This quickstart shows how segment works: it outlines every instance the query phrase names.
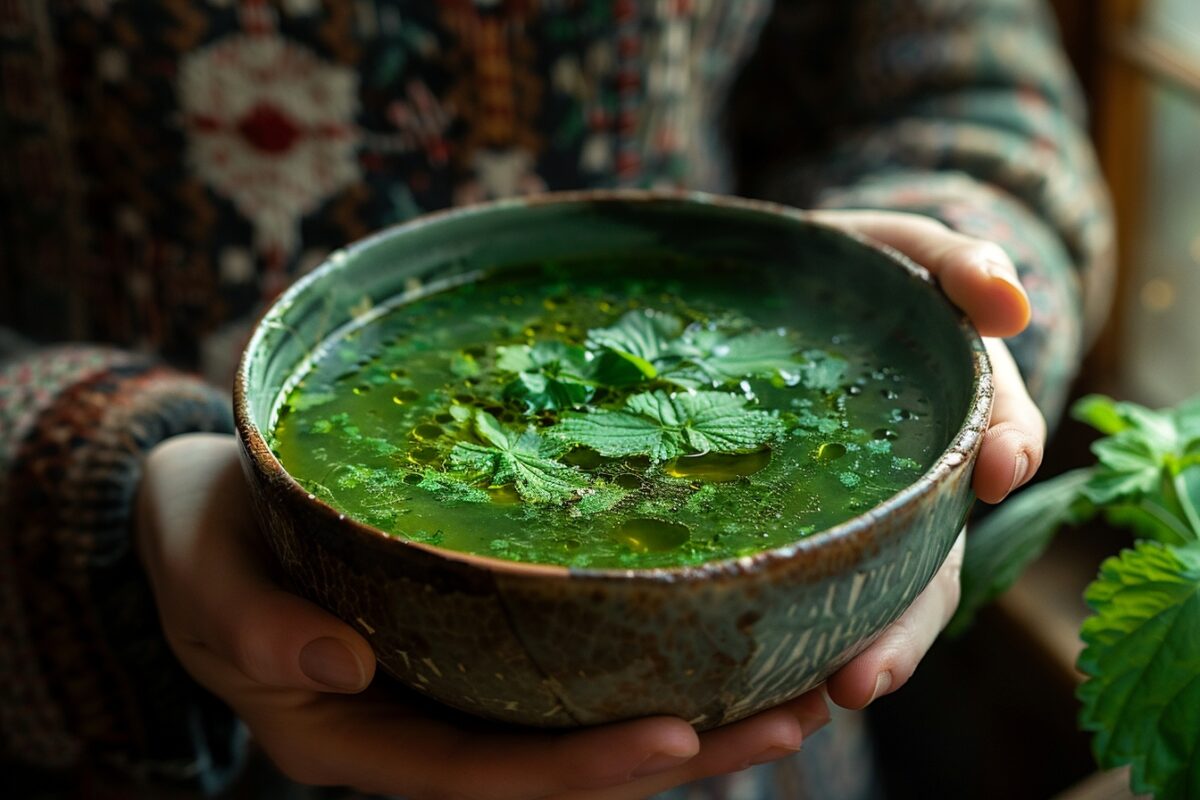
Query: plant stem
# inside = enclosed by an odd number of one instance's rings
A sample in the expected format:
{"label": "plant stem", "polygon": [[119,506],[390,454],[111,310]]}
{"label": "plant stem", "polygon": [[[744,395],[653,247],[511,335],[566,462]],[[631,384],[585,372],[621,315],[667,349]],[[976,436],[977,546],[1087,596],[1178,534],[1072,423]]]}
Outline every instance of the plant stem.
{"label": "plant stem", "polygon": [[1172,484],[1178,502],[1191,529],[1193,540],[1200,539],[1200,518],[1187,490],[1181,472],[1173,475]]}
{"label": "plant stem", "polygon": [[1196,533],[1177,515],[1163,505],[1146,496],[1136,506],[1167,528],[1177,537],[1178,541],[1170,542],[1164,542],[1170,544],[1185,544],[1196,539]]}

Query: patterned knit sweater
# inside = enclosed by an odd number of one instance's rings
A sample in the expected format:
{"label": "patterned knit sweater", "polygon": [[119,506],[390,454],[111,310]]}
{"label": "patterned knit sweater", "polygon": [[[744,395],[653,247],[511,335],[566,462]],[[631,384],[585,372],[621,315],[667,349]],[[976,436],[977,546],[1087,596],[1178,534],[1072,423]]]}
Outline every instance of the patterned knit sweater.
{"label": "patterned knit sweater", "polygon": [[1081,121],[1081,106],[1046,9],[1032,0],[288,0],[9,0],[0,4],[0,747],[8,760],[74,781],[96,768],[219,786],[242,745],[229,712],[188,680],[161,638],[151,594],[130,550],[129,511],[143,452],[183,430],[230,430],[227,382],[256,310],[326,253],[377,228],[438,208],[509,195],[579,187],[684,187],[765,197],[801,206],[898,209],[922,213],[1001,244],[1015,260],[1034,305],[1034,325],[1013,344],[1031,391],[1052,421],[1108,296],[1112,223]]}

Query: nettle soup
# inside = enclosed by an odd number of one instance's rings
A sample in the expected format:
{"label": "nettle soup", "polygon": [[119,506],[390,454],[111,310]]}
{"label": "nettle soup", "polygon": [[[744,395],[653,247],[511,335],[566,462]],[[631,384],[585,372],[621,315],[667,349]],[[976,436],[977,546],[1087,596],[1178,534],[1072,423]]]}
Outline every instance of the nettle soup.
{"label": "nettle soup", "polygon": [[523,267],[417,287],[386,307],[371,310],[323,344],[293,380],[278,407],[270,444],[286,469],[313,494],[340,511],[397,537],[502,559],[585,568],[647,568],[680,566],[741,556],[788,543],[846,520],[897,493],[931,465],[951,438],[934,369],[914,334],[918,321],[896,318],[845,291],[837,294],[810,276],[695,260],[644,258]]}

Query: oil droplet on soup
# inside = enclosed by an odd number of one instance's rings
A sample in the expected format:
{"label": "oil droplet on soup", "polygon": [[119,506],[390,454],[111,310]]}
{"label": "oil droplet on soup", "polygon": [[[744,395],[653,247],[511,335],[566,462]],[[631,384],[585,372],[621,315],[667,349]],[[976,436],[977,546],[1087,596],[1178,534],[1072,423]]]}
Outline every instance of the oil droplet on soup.
{"label": "oil droplet on soup", "polygon": [[713,453],[691,456],[683,456],[670,460],[664,467],[664,472],[671,477],[700,480],[715,483],[734,481],[742,477],[755,474],[767,466],[770,460],[770,449],[764,449],[746,454],[725,454]]}
{"label": "oil droplet on soup", "polygon": [[635,552],[665,552],[678,548],[690,539],[690,529],[682,524],[647,518],[634,518],[622,523],[613,533],[614,538]]}

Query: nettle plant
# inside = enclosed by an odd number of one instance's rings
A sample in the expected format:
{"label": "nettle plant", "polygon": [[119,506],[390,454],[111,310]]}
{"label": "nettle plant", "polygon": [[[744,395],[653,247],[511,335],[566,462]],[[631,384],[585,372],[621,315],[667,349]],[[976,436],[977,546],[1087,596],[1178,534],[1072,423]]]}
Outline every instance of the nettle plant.
{"label": "nettle plant", "polygon": [[1200,799],[1200,463],[1200,397],[1175,408],[1157,411],[1099,396],[1088,396],[1073,406],[1073,416],[1107,435],[1091,446],[1098,463],[1042,482],[1014,497],[971,531],[963,573],[963,599],[950,631],[963,630],[981,606],[1010,586],[1022,570],[1046,549],[1057,529],[1099,516],[1134,533],[1135,546],[1105,561],[1084,596],[1093,614],[1083,623],[1080,634],[1085,646],[1077,665],[1087,678],[1077,692],[1082,704],[1081,727],[1094,733],[1093,750],[1100,766],[1107,768],[1130,764],[1132,790],[1164,800]]}

